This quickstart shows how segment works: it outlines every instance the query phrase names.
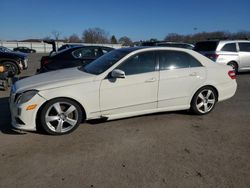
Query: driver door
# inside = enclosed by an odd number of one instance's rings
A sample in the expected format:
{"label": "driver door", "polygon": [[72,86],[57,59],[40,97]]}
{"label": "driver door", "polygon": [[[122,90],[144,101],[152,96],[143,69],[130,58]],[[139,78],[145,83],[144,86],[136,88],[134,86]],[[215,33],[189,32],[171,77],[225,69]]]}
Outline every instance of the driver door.
{"label": "driver door", "polygon": [[121,70],[125,72],[125,78],[112,78],[109,76],[103,80],[102,80],[100,88],[100,107],[102,115],[106,116],[139,112],[147,110],[152,110],[157,108],[157,97],[159,77],[159,73],[156,69],[155,52],[144,52],[135,55],[126,60],[116,68]]}

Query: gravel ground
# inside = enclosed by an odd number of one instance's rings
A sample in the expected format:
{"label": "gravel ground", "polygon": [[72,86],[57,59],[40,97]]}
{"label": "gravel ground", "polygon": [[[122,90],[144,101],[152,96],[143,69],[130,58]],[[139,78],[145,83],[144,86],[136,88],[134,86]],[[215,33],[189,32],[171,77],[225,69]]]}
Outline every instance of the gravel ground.
{"label": "gravel ground", "polygon": [[[176,112],[155,114],[106,122],[90,122],[83,124],[73,133],[65,136],[50,136],[32,132],[12,131],[10,124],[10,114],[8,108],[8,91],[0,91],[0,187],[100,187],[114,188],[151,187],[223,187],[250,188],[250,74],[240,74],[237,79],[238,87],[236,95],[231,99],[217,104],[215,110],[206,116],[198,116],[190,115],[186,112]],[[20,76],[22,77],[34,74],[42,54],[30,54],[29,69]]]}

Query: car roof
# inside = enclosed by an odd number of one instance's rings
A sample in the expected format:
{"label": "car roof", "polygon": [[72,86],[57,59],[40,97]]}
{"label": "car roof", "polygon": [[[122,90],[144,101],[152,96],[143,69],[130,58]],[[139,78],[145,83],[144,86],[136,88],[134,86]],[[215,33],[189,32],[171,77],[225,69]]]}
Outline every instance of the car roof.
{"label": "car roof", "polygon": [[139,47],[135,47],[121,48],[116,50],[118,50],[125,51],[131,53],[131,52],[146,51],[161,50],[168,50],[181,51],[185,51],[187,52],[194,51],[189,49],[183,48],[172,47],[156,46],[140,46]]}
{"label": "car roof", "polygon": [[73,49],[86,48],[92,47],[94,48],[97,47],[95,48],[100,47],[107,48],[114,49],[114,48],[106,46],[90,45],[86,46],[85,45],[79,46],[81,45],[77,46],[72,46],[69,48],[67,49]]}
{"label": "car roof", "polygon": [[203,41],[199,41],[196,43],[209,42],[214,42],[227,43],[240,42],[250,42],[250,40],[205,40]]}

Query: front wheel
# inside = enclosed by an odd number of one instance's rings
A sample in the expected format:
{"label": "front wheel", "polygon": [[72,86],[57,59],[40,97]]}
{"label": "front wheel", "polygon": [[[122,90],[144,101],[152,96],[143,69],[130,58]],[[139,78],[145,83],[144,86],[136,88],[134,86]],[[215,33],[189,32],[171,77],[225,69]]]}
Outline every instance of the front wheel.
{"label": "front wheel", "polygon": [[200,89],[196,92],[191,102],[191,111],[199,115],[203,115],[207,114],[213,110],[217,101],[217,97],[218,99],[216,92],[214,88],[210,87],[207,86]]}
{"label": "front wheel", "polygon": [[3,62],[3,64],[2,64],[5,68],[6,72],[8,72],[9,76],[12,77],[18,74],[19,74],[19,70],[17,65],[13,62]]}
{"label": "front wheel", "polygon": [[73,131],[78,127],[81,122],[82,118],[82,111],[78,104],[75,102],[71,100],[63,98],[58,98],[60,99],[55,99],[48,102],[44,107],[41,112],[41,123],[42,127],[48,134],[57,135],[67,134]]}

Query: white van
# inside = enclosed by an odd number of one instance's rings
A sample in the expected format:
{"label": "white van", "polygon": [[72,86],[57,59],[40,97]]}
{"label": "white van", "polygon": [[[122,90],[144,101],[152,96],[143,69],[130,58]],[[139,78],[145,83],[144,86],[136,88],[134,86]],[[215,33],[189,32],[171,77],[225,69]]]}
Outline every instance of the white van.
{"label": "white van", "polygon": [[201,53],[211,59],[217,63],[221,63],[230,65],[234,68],[236,72],[239,72],[250,71],[250,41],[248,40],[207,40],[209,41],[205,41],[197,42],[194,48],[194,50]]}

